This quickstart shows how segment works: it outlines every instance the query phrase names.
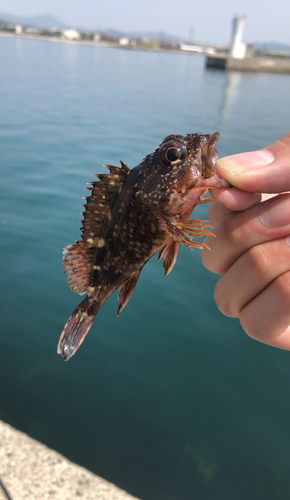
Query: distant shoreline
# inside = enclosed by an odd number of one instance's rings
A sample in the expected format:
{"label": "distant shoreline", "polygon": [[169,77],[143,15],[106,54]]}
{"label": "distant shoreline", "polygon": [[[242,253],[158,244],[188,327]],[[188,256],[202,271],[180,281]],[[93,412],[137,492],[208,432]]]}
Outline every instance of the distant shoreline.
{"label": "distant shoreline", "polygon": [[122,45],[117,42],[105,41],[83,40],[70,40],[64,38],[32,34],[19,34],[8,32],[0,32],[0,36],[12,37],[21,39],[38,40],[53,42],[93,46],[98,47],[104,47],[143,52],[194,55],[201,55],[205,57],[205,61],[206,67],[211,69],[236,71],[278,73],[290,74],[290,57],[283,58],[270,56],[267,57],[249,56],[242,59],[237,59],[230,57],[225,53],[216,54],[211,56],[203,53],[175,48],[169,49],[161,47],[157,47],[138,45]]}
{"label": "distant shoreline", "polygon": [[19,34],[8,32],[1,32],[0,30],[0,36],[4,36],[25,39],[29,39],[42,40],[54,42],[70,43],[75,44],[94,45],[99,46],[97,45],[104,46],[114,46],[119,47],[119,44],[115,44],[112,42],[98,42],[91,40],[71,40],[58,37],[34,35],[30,34]]}
{"label": "distant shoreline", "polygon": [[21,39],[44,40],[44,41],[57,42],[75,44],[83,45],[102,46],[121,49],[133,50],[151,52],[177,53],[179,54],[204,55],[196,52],[191,51],[187,51],[179,49],[173,49],[155,48],[138,45],[133,46],[127,45],[121,45],[115,42],[98,41],[88,40],[70,40],[58,37],[44,36],[28,34],[19,34],[7,32],[0,31],[0,36],[12,37]]}

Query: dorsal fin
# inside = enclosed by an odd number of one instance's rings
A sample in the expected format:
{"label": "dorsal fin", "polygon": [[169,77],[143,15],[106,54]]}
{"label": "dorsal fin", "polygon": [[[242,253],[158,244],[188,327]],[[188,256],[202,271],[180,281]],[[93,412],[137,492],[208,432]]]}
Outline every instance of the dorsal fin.
{"label": "dorsal fin", "polygon": [[84,205],[85,211],[81,213],[84,215],[81,231],[83,232],[82,237],[85,242],[87,242],[88,246],[97,246],[97,241],[102,235],[102,230],[105,218],[110,212],[110,205],[115,194],[119,189],[122,184],[125,177],[130,171],[128,167],[122,162],[122,168],[108,165],[103,165],[110,170],[110,174],[98,174],[94,176],[99,178],[99,181],[91,182],[92,187],[86,189],[91,191],[91,195],[88,197],[84,197],[88,202]]}
{"label": "dorsal fin", "polygon": [[85,211],[80,213],[84,215],[81,228],[83,241],[77,241],[75,244],[64,247],[63,254],[63,260],[64,272],[68,274],[67,279],[70,287],[75,293],[82,294],[86,293],[92,274],[95,255],[98,242],[102,237],[102,233],[106,217],[110,217],[110,206],[114,196],[122,184],[125,177],[130,171],[128,167],[121,161],[121,168],[108,165],[103,165],[110,170],[110,174],[100,174],[94,176],[99,178],[99,181],[91,182],[92,187],[86,189],[91,190],[91,195],[85,198],[88,202],[84,205]]}

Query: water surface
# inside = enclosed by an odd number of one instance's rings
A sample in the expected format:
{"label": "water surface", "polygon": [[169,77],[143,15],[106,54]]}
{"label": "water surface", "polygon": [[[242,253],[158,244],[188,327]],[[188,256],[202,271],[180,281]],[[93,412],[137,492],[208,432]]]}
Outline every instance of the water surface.
{"label": "water surface", "polygon": [[[89,335],[76,356],[66,363],[56,353],[57,341],[64,324],[80,298],[69,289],[62,271],[61,248],[79,238],[79,221],[84,188],[92,175],[103,171],[102,163],[117,164],[120,158],[132,169],[147,154],[154,150],[166,135],[218,131],[222,134],[218,144],[219,156],[265,147],[289,130],[289,75],[253,74],[205,70],[203,58],[199,56],[128,51],[99,47],[0,37],[0,143],[0,223],[1,328],[0,333],[0,418],[144,500],[225,500],[288,499],[290,490],[290,433],[289,428],[290,354],[255,342],[245,335],[237,321],[223,317],[214,305],[213,292],[217,278],[201,267],[200,252],[181,248],[176,266],[165,281],[161,263],[153,259],[145,266],[130,303],[116,319],[117,295],[113,295],[102,308]],[[204,206],[196,209],[196,216],[206,218]]]}

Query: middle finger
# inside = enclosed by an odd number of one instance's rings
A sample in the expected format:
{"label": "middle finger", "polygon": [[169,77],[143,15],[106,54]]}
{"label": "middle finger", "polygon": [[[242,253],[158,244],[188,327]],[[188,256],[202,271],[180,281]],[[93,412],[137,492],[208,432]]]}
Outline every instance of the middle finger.
{"label": "middle finger", "polygon": [[255,205],[241,212],[232,212],[224,217],[214,228],[215,237],[209,236],[205,239],[205,243],[209,246],[212,252],[204,251],[201,253],[203,265],[212,272],[219,274],[224,274],[235,261],[245,252],[250,248],[266,241],[279,238],[290,234],[290,194],[283,194],[261,203]]}
{"label": "middle finger", "polygon": [[243,308],[266,288],[269,284],[279,276],[290,271],[290,242],[288,237],[275,240],[268,241],[251,248],[240,257],[220,279],[215,288],[215,300],[220,311],[226,316],[238,318]]}

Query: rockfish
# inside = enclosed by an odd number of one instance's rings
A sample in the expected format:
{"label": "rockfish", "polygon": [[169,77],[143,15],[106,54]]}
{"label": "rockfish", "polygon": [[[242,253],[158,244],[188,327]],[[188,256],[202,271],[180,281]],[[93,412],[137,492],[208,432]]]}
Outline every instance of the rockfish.
{"label": "rockfish", "polygon": [[165,138],[157,150],[144,158],[141,163],[131,170],[121,161],[121,167],[105,165],[109,170],[108,174],[94,175],[100,180],[89,183],[90,196],[86,197],[81,240],[64,248],[63,253],[63,264],[69,285],[74,292],[80,295],[87,293],[86,298],[76,307],[67,322],[60,337],[57,351],[66,360],[75,354],[88,332],[99,309],[109,296],[118,288],[118,316],[127,304],[133,292],[143,267],[149,259],[159,252],[158,260],[162,258],[165,276],[171,271],[176,261],[179,244],[192,248],[204,248],[206,244],[192,241],[192,237],[201,237],[210,234],[208,221],[188,220],[196,204],[212,201],[211,198],[203,198],[208,189],[226,188],[230,185],[216,174],[214,165],[217,158],[216,142],[219,138],[219,132],[212,135],[205,135],[198,133],[185,135],[171,135]]}

